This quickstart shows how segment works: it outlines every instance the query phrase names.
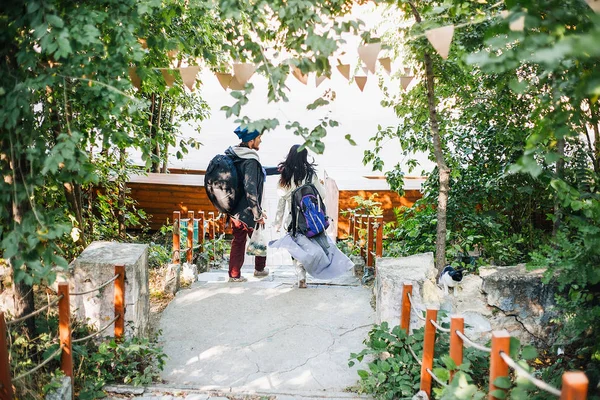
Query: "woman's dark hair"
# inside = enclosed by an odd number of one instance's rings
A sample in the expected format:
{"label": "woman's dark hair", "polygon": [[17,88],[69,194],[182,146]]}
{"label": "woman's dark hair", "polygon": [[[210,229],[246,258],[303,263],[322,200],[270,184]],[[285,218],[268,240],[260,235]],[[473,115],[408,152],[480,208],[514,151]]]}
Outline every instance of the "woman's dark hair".
{"label": "woman's dark hair", "polygon": [[279,170],[281,174],[279,182],[283,188],[290,188],[292,180],[296,186],[300,186],[309,174],[316,174],[315,168],[316,164],[307,162],[308,153],[306,149],[298,151],[299,145],[293,145],[290,150],[285,160],[278,165]]}

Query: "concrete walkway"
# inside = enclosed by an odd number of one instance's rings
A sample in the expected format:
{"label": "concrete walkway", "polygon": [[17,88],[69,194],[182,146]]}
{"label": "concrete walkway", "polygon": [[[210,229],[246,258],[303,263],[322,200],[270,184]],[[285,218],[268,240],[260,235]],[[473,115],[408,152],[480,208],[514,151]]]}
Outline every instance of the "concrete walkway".
{"label": "concrete walkway", "polygon": [[361,286],[352,273],[329,282],[308,279],[309,288],[300,290],[295,287],[296,277],[292,265],[271,266],[269,278],[257,279],[252,276],[253,267],[245,265],[241,273],[250,280],[244,283],[228,283],[226,269],[203,273],[191,289],[181,291],[163,313],[160,324],[165,352],[169,357],[162,377],[170,387],[230,393],[255,393],[278,398],[359,398],[351,393],[342,393],[346,388],[357,383],[356,367],[348,368],[348,359],[351,352],[359,352],[363,347],[362,343],[374,321],[374,313],[370,305],[371,291]]}

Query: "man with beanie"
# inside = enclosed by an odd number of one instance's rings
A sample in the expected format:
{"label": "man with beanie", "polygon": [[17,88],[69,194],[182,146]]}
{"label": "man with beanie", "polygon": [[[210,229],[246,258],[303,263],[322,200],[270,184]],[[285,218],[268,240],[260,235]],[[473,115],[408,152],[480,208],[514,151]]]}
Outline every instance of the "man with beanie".
{"label": "man with beanie", "polygon": [[[241,268],[244,262],[246,240],[250,237],[257,226],[265,224],[266,215],[261,206],[262,202],[263,188],[266,177],[266,171],[261,165],[258,153],[260,147],[262,133],[256,130],[250,131],[246,128],[237,127],[234,132],[241,141],[240,145],[229,147],[224,153],[232,158],[238,169],[239,176],[242,181],[242,192],[239,202],[232,211],[230,218],[233,235],[230,254],[229,267],[229,282],[244,282],[248,280],[241,275]],[[265,277],[269,275],[269,271],[265,268],[266,264],[266,257],[255,256],[255,277]]]}

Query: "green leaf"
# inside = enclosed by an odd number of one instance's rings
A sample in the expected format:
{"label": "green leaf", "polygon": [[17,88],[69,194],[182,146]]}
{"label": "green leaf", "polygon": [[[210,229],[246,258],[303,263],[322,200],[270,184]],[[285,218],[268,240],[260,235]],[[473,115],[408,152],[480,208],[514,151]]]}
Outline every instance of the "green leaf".
{"label": "green leaf", "polygon": [[499,377],[494,380],[494,385],[499,388],[504,389],[509,389],[512,385],[512,384],[511,380],[507,377]]}
{"label": "green leaf", "polygon": [[46,20],[52,27],[57,28],[63,28],[64,26],[64,22],[59,16],[51,14],[46,14],[48,15],[45,15]]}
{"label": "green leaf", "polygon": [[491,392],[490,391],[490,395],[498,399],[505,399],[507,398],[507,394],[504,390],[498,389],[496,389]]}

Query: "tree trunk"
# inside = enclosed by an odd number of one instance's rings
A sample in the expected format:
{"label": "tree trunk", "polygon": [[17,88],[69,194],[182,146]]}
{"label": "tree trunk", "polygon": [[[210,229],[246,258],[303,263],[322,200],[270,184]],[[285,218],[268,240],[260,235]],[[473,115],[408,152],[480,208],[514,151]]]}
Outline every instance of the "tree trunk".
{"label": "tree trunk", "polygon": [[[435,104],[435,99],[433,62],[428,51],[425,51],[424,58],[428,107],[436,163],[439,173],[439,190],[437,210],[437,226],[435,266],[439,275],[444,268],[446,261],[445,257],[446,245],[447,223],[447,208],[449,189],[449,183],[450,171],[446,164],[442,148],[439,126]],[[417,23],[421,23],[421,18],[414,4],[409,2]]]}
{"label": "tree trunk", "polygon": [[[27,284],[23,281],[13,283],[13,298],[15,305],[15,317],[19,318],[28,314],[34,311],[34,304],[33,287]],[[23,182],[23,175],[29,171],[29,165],[24,156],[17,156],[13,154],[10,163],[13,180],[13,184],[17,185]],[[25,214],[30,208],[29,200],[28,198],[20,202],[14,196],[12,199],[12,208],[11,213],[14,224],[21,224]],[[25,320],[25,326],[30,338],[35,336],[35,316]],[[11,259],[7,259],[8,263],[11,267],[11,272],[12,270],[14,279],[14,267]]]}
{"label": "tree trunk", "polygon": [[[564,159],[565,141],[564,137],[558,140],[557,147],[557,152],[560,157],[557,162],[556,167],[556,174],[557,178],[562,179],[564,175]],[[552,236],[555,237],[560,227],[562,216],[559,199],[555,197],[554,206],[554,220],[553,225]]]}
{"label": "tree trunk", "polygon": [[118,221],[118,234],[121,239],[124,239],[126,230],[125,221],[125,202],[126,190],[125,186],[123,170],[126,156],[125,149],[120,148],[119,151],[119,164],[120,174],[119,172],[117,187],[118,185],[118,213],[117,217]]}

